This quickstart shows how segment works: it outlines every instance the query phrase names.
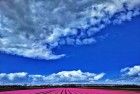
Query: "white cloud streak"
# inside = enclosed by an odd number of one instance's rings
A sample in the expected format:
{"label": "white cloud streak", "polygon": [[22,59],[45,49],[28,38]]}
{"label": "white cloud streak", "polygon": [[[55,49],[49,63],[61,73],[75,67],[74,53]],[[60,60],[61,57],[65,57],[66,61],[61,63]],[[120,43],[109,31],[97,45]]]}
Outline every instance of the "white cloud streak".
{"label": "white cloud streak", "polygon": [[103,78],[105,74],[105,73],[96,74],[94,73],[87,72],[83,72],[80,70],[74,70],[72,71],[64,71],[56,73],[55,73],[48,75],[35,75],[29,74],[25,72],[13,73],[5,74],[7,73],[1,73],[0,76],[0,84],[28,84],[32,85],[47,84],[59,84],[57,83],[62,84],[67,83],[71,84],[72,83],[77,83],[75,84],[80,83],[78,84],[83,83],[93,83]]}
{"label": "white cloud streak", "polygon": [[12,54],[14,54],[31,58],[45,59],[49,60],[50,59],[57,59],[65,56],[65,54],[62,54],[58,55],[54,52],[52,52],[52,49],[58,46],[63,45],[85,45],[93,43],[97,42],[96,41],[96,37],[93,37],[94,35],[109,24],[119,24],[123,22],[124,21],[133,19],[131,18],[140,14],[140,1],[138,0],[82,0],[11,0],[13,1],[7,0],[0,0],[0,51]]}

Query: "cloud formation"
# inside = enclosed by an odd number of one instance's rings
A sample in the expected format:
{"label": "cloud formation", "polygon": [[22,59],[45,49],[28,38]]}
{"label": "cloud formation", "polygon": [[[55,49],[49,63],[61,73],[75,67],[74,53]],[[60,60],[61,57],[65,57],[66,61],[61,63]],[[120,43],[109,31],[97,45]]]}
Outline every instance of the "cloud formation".
{"label": "cloud formation", "polygon": [[118,78],[110,79],[106,79],[104,83],[109,84],[107,83],[112,84],[135,84],[140,85],[140,65],[134,65],[136,66],[123,68],[120,70],[120,76]]}
{"label": "cloud formation", "polygon": [[85,45],[89,44],[94,43],[96,42],[96,38],[94,35],[109,24],[119,24],[123,22],[124,21],[133,19],[131,18],[140,14],[140,1],[138,0],[82,0],[11,0],[13,1],[7,0],[0,0],[0,51],[12,54],[14,54],[31,58],[47,59],[57,59],[65,56],[65,54],[62,54],[58,55],[54,52],[52,52],[52,49],[59,46],[68,45]]}
{"label": "cloud formation", "polygon": [[10,74],[2,73],[0,74],[0,78],[7,78],[11,81],[12,81],[16,78],[22,78],[27,76],[27,73],[23,72],[18,72],[20,73],[8,73]]}
{"label": "cloud formation", "polygon": [[83,72],[80,70],[74,70],[72,71],[64,71],[56,73],[55,73],[48,75],[35,75],[29,74],[25,72],[13,73],[5,74],[7,73],[1,73],[0,76],[0,84],[27,84],[33,85],[46,84],[56,84],[60,83],[58,84],[74,83],[78,84],[79,82],[79,84],[86,83],[93,83],[103,78],[105,74],[106,73],[94,74],[96,73]]}
{"label": "cloud formation", "polygon": [[132,67],[128,67],[121,69],[122,77],[124,79],[129,80],[135,82],[140,82],[140,65],[136,65]]}

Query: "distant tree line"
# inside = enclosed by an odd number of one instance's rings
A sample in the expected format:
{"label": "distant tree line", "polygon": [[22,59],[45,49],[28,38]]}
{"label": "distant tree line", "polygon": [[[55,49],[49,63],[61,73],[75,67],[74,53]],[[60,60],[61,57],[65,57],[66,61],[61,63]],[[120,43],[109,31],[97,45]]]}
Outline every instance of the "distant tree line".
{"label": "distant tree line", "polygon": [[138,85],[115,85],[107,84],[109,85],[105,84],[93,84],[95,85],[91,84],[65,84],[61,85],[36,85],[32,86],[24,85],[1,85],[0,87],[0,91],[4,91],[17,90],[21,90],[32,89],[36,89],[51,88],[85,88],[94,89],[92,88],[99,89],[116,89],[131,90],[139,90],[140,92],[140,86]]}

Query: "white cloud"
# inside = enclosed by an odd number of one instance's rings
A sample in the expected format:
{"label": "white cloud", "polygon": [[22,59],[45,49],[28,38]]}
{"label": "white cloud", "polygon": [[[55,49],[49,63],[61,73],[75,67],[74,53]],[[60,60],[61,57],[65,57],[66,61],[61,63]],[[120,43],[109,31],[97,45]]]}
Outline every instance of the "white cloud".
{"label": "white cloud", "polygon": [[[31,1],[23,0],[12,0],[12,2],[8,0],[1,0],[0,3],[0,51],[8,53],[13,54],[19,55],[31,58],[47,59],[56,59],[66,56],[63,54],[58,55],[54,52],[52,52],[52,49],[60,45],[80,45],[93,43],[96,41],[96,37],[92,36],[109,24],[115,23],[116,24],[124,22],[122,21],[130,20],[135,16],[140,14],[140,8],[139,10],[140,1],[138,0],[82,0],[54,0],[56,1],[50,0],[29,0]],[[125,3],[127,7],[123,7]],[[114,17],[112,22],[111,18]],[[60,39],[63,38],[63,40]]]}
{"label": "white cloud", "polygon": [[2,73],[0,75],[0,79],[5,78],[6,78],[11,81],[15,80],[15,78],[23,78],[27,76],[29,74],[25,72],[20,72],[18,73],[8,73],[10,74]]}
{"label": "white cloud", "polygon": [[24,83],[29,84],[55,84],[60,83],[58,84],[71,83],[93,83],[103,78],[105,74],[105,73],[96,74],[94,73],[87,72],[83,72],[80,70],[76,70],[72,71],[64,71],[56,73],[55,73],[48,75],[35,75],[34,73],[34,75],[23,72],[15,73],[8,73],[10,74],[2,73],[0,75],[0,83],[3,84],[26,84]]}
{"label": "white cloud", "polygon": [[128,4],[129,8],[138,7],[140,7],[140,0],[126,0]]}
{"label": "white cloud", "polygon": [[51,79],[55,80],[59,82],[64,82],[62,81],[67,82],[90,82],[98,80],[102,78],[105,74],[104,73],[98,74],[86,72],[82,72],[81,70],[75,71],[76,70],[72,71],[64,71],[54,74],[48,76],[48,78],[53,78]]}
{"label": "white cloud", "polygon": [[2,78],[6,76],[6,73],[1,73],[0,76],[0,78]]}
{"label": "white cloud", "polygon": [[106,79],[105,82],[107,84],[135,84],[140,85],[140,65],[136,65],[132,67],[127,67],[120,70],[120,76],[116,78],[112,79]]}
{"label": "white cloud", "polygon": [[15,84],[13,85],[20,84],[28,84],[29,83],[27,79],[26,78],[28,77],[28,73],[24,72],[18,72],[16,73],[7,73],[9,74],[5,73],[0,73],[0,85],[10,85]]}
{"label": "white cloud", "polygon": [[105,74],[106,73],[102,73],[100,74],[95,76],[94,79],[97,80],[101,79]]}
{"label": "white cloud", "polygon": [[14,80],[16,78],[22,78],[27,76],[27,73],[23,72],[19,72],[21,73],[13,73],[7,74],[8,79],[10,80]]}
{"label": "white cloud", "polygon": [[125,76],[134,77],[132,76],[136,77],[140,77],[140,65],[137,65],[133,67],[127,67],[123,69],[121,69],[121,71],[123,74]]}
{"label": "white cloud", "polygon": [[97,41],[93,38],[85,38],[87,39],[83,39],[82,43],[83,41],[83,44],[88,44],[95,43]]}

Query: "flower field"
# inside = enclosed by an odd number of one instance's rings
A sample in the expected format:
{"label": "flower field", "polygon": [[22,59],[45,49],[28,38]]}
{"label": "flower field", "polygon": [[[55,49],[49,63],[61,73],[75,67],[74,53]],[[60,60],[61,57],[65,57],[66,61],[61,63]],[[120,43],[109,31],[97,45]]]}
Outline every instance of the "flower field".
{"label": "flower field", "polygon": [[22,90],[10,91],[0,92],[0,94],[140,94],[140,91],[136,91],[122,90],[116,90],[102,89],[89,89],[75,88],[53,88],[51,89],[40,89],[26,90]]}

